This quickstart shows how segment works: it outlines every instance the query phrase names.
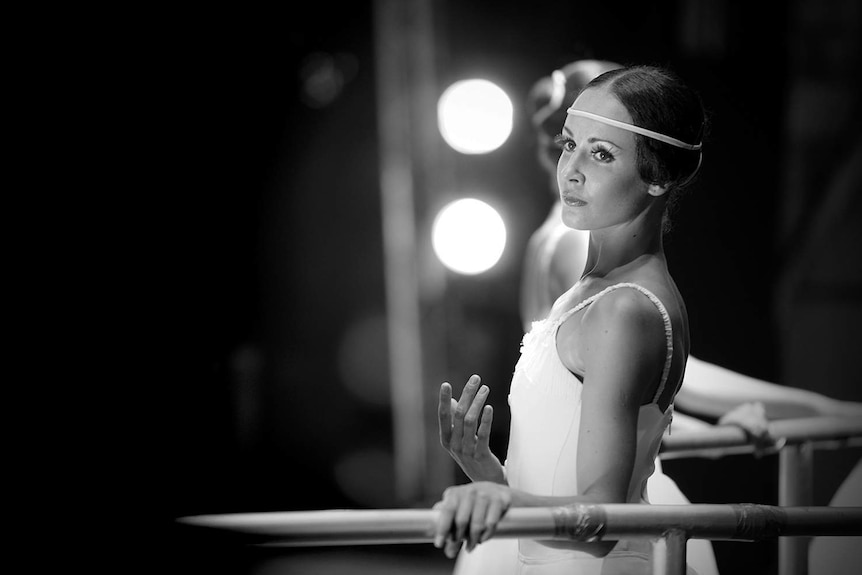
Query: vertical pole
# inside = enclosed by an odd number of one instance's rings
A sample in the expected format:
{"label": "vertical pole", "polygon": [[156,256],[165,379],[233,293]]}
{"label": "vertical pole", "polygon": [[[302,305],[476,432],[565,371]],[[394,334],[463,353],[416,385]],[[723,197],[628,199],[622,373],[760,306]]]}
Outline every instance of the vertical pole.
{"label": "vertical pole", "polygon": [[670,530],[661,537],[653,541],[653,575],[686,575],[686,554],[687,536],[685,532],[681,530]]}
{"label": "vertical pole", "polygon": [[[812,501],[813,477],[813,445],[809,442],[796,445],[786,446],[779,453],[779,506],[810,506]],[[811,537],[783,537],[778,540],[779,562],[779,575],[808,575],[808,549]]]}
{"label": "vertical pole", "polygon": [[398,3],[390,0],[377,0],[374,7],[377,74],[377,106],[380,155],[380,177],[388,332],[390,356],[390,388],[392,401],[396,497],[402,501],[410,501],[418,495],[425,459],[425,432],[422,395],[422,358],[417,279],[415,268],[416,257],[412,165],[410,142],[409,67]]}
{"label": "vertical pole", "polygon": [[432,0],[374,0],[374,21],[379,157],[388,333],[390,357],[389,371],[392,406],[396,497],[402,505],[408,506],[438,496],[442,490],[436,483],[450,483],[454,475],[452,462],[441,448],[434,449],[436,407],[429,392],[429,365],[442,369],[435,342],[442,337],[437,326],[423,325],[423,276],[424,247],[417,240],[417,213],[423,210],[422,198],[432,192],[428,174],[439,173],[431,129],[436,130],[434,57],[435,45],[432,27]]}

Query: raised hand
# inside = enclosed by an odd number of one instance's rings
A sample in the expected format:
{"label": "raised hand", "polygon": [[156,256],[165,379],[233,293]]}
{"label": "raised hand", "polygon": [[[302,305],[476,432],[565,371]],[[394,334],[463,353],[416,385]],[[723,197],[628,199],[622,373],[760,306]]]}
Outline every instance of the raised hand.
{"label": "raised hand", "polygon": [[476,545],[485,541],[493,535],[500,519],[512,504],[512,493],[510,488],[496,483],[483,481],[448,488],[444,491],[442,499],[432,507],[440,512],[435,525],[434,544],[436,548],[443,548],[447,557],[455,558],[464,542],[471,551]]}
{"label": "raised hand", "polygon": [[440,439],[442,445],[472,481],[492,481],[498,483],[506,483],[500,460],[490,451],[489,442],[493,418],[493,407],[485,404],[489,393],[489,388],[481,383],[479,375],[474,375],[469,378],[458,401],[453,399],[451,384],[443,383],[440,388],[438,412]]}

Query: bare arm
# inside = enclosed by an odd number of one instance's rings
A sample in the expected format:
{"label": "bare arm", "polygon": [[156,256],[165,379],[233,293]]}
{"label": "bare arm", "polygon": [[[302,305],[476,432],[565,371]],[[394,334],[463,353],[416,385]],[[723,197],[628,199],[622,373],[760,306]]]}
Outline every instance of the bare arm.
{"label": "bare arm", "polygon": [[[578,449],[578,496],[551,496],[529,493],[492,482],[478,482],[447,489],[442,500],[434,507],[441,511],[435,534],[435,544],[446,549],[446,554],[453,557],[464,540],[470,548],[492,536],[499,520],[509,507],[557,506],[578,503],[620,503],[626,501],[637,447],[637,423],[640,405],[645,394],[644,383],[654,382],[663,367],[665,350],[664,329],[661,319],[649,302],[636,300],[639,294],[620,291],[599,300],[585,313],[578,336],[560,332],[561,358],[570,370],[573,356],[581,357],[587,374],[582,394]],[[615,542],[594,543],[547,541],[548,546],[579,549],[600,556],[607,554]],[[563,352],[574,347],[572,355]]]}
{"label": "bare arm", "polygon": [[763,403],[767,419],[777,419],[823,415],[862,416],[862,403],[839,401],[814,392],[768,382],[721,367],[690,356],[687,364],[684,382],[676,397],[676,406],[693,414],[715,418],[719,418],[740,405],[748,403]]}
{"label": "bare arm", "polygon": [[[649,384],[656,381],[664,366],[666,351],[664,325],[654,306],[639,293],[622,290],[607,295],[593,304],[584,315],[581,334],[576,344],[561,338],[559,347],[561,351],[578,347],[586,375],[581,396],[581,416],[577,460],[577,478],[579,495],[566,503],[624,503],[627,499],[637,448],[637,429],[640,406],[650,394]],[[537,504],[546,505],[566,504],[561,498],[541,498]],[[548,541],[544,544],[555,547],[571,547],[567,542]],[[569,369],[574,369],[573,357],[563,358]]]}

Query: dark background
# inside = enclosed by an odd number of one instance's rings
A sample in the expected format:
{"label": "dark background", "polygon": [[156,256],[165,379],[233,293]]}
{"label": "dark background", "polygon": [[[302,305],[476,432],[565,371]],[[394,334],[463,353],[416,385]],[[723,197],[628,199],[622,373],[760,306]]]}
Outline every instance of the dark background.
{"label": "dark background", "polygon": [[[356,2],[343,6],[321,3],[270,12],[231,9],[152,13],[129,17],[128,57],[119,57],[127,77],[123,90],[135,112],[117,118],[135,167],[123,172],[137,264],[124,284],[122,354],[117,385],[130,414],[146,413],[135,425],[130,471],[145,493],[128,500],[126,511],[145,517],[154,550],[189,549],[189,535],[173,533],[173,518],[201,513],[401,506],[392,494],[392,423],[388,376],[372,2]],[[483,157],[453,158],[463,183],[478,182],[507,218],[510,239],[499,267],[485,276],[447,279],[455,330],[447,335],[447,378],[457,385],[475,371],[498,390],[491,401],[505,414],[505,392],[522,337],[517,308],[520,261],[527,239],[551,207],[544,176],[537,165],[523,99],[534,80],[573,59],[584,58],[669,65],[700,91],[713,120],[699,183],[682,202],[665,245],[672,272],[687,301],[695,356],[761,378],[859,401],[858,371],[849,367],[858,339],[860,269],[851,256],[859,246],[859,194],[825,216],[833,235],[809,234],[839,172],[848,165],[858,108],[858,81],[851,72],[858,63],[859,8],[847,0],[816,8],[806,3],[611,2],[434,2],[439,86],[477,74],[496,81],[512,96],[516,109],[514,133],[501,149]],[[777,460],[739,456],[718,460],[671,461],[664,467],[693,502],[777,502]],[[729,573],[769,573],[775,570],[775,544],[715,543],[720,568]],[[503,453],[507,421],[502,414],[495,423],[495,447]],[[188,564],[213,566],[213,558],[191,553]],[[821,505],[838,483],[823,482]],[[828,361],[828,383],[816,376]],[[798,323],[803,303],[810,323]],[[111,37],[123,38],[125,28],[117,25]]]}

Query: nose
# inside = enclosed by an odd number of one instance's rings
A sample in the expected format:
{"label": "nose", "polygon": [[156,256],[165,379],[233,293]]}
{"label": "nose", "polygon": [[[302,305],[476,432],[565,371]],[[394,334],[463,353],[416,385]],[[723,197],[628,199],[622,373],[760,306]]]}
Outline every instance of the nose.
{"label": "nose", "polygon": [[558,168],[558,172],[561,179],[567,181],[571,181],[580,184],[584,183],[584,176],[581,170],[581,157],[580,150],[578,149],[570,153],[563,153],[559,159]]}

